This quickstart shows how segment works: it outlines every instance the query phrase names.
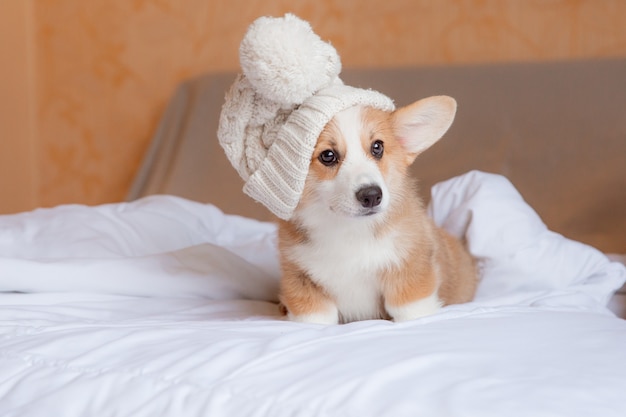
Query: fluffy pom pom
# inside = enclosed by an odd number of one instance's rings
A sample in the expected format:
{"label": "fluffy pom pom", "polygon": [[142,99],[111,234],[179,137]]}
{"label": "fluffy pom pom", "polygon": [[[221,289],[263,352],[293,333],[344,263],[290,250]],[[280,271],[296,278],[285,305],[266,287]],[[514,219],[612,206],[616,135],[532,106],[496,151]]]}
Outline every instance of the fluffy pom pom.
{"label": "fluffy pom pom", "polygon": [[321,89],[334,83],[341,70],[341,62],[336,50],[329,43],[325,42],[314,32],[309,24],[292,14],[286,14],[283,18],[262,17],[254,21],[248,30],[240,46],[240,61],[243,72],[258,94],[283,106],[298,105]]}

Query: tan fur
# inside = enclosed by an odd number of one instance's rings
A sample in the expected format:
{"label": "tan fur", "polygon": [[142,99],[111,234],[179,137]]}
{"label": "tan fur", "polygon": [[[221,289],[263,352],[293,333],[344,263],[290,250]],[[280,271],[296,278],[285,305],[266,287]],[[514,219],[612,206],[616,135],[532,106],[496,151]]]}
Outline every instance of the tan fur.
{"label": "tan fur", "polygon": [[400,209],[385,223],[399,225],[405,231],[403,244],[408,254],[400,268],[391,268],[382,272],[382,278],[385,284],[385,300],[394,305],[406,304],[429,295],[438,287],[438,293],[444,305],[461,303],[469,301],[473,298],[477,282],[475,262],[460,242],[443,230],[436,227],[433,221],[427,216],[424,208],[418,198],[405,198]]}
{"label": "tan fur", "polygon": [[283,274],[282,277],[282,287],[281,300],[287,300],[282,302],[292,314],[299,315],[311,314],[327,308],[332,301],[320,286],[313,282],[308,275],[291,262],[286,261],[282,263]]}
{"label": "tan fur", "polygon": [[447,278],[442,281],[439,291],[440,296],[445,304],[455,304],[467,302],[473,299],[476,290],[477,280],[475,260],[470,255],[460,241],[456,239],[440,228],[436,230],[439,235],[438,241],[443,249],[439,251],[440,260],[438,260],[439,264],[443,266],[443,275]]}
{"label": "tan fur", "polygon": [[[361,140],[364,150],[368,151],[375,140],[384,140],[384,157],[377,163],[391,194],[391,203],[382,220],[372,231],[377,237],[393,234],[401,263],[379,270],[381,305],[403,306],[424,298],[437,291],[440,299],[445,305],[470,301],[476,292],[477,276],[474,261],[461,243],[443,230],[438,228],[428,216],[418,196],[414,183],[408,176],[408,167],[423,149],[409,153],[404,143],[403,131],[398,128],[399,123],[406,123],[411,105],[392,113],[368,108],[363,111]],[[299,266],[286,256],[287,250],[294,245],[306,243],[309,238],[307,232],[294,221],[281,221],[279,229],[279,246],[282,266],[281,301],[292,315],[312,314],[327,309],[333,302],[332,297]],[[308,205],[313,197],[312,189],[318,182],[332,180],[341,167],[343,153],[341,133],[332,120],[321,134],[311,160],[310,169],[301,201],[297,210]],[[339,154],[339,163],[333,167],[324,166],[318,159],[321,152],[329,148],[336,149]],[[380,311],[380,318],[388,317],[385,311]],[[411,106],[420,106],[419,101]]]}

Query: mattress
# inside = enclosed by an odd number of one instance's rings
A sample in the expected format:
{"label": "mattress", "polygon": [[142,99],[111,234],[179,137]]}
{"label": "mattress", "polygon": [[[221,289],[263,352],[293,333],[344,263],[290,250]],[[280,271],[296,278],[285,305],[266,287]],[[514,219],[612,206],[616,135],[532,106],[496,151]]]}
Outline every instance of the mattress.
{"label": "mattress", "polygon": [[4,416],[378,416],[622,416],[626,414],[626,323],[607,309],[608,299],[626,280],[626,268],[595,249],[549,230],[510,182],[502,176],[473,171],[435,185],[428,211],[438,224],[467,241],[469,249],[480,262],[481,280],[475,301],[446,307],[436,314],[400,324],[378,319],[331,326],[288,322],[280,314],[276,301],[279,272],[275,224],[224,213],[213,205],[166,195],[149,196],[133,202],[93,206],[69,205],[0,217],[0,414]]}

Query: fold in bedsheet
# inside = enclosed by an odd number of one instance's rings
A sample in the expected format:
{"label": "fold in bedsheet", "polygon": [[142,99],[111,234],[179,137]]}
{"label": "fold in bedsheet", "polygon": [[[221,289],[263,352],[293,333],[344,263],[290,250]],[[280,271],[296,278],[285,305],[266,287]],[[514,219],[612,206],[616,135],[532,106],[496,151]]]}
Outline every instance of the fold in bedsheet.
{"label": "fold in bedsheet", "polygon": [[141,296],[203,297],[213,299],[255,299],[276,301],[279,270],[275,246],[275,225],[224,214],[215,207],[171,196],[153,196],[131,203],[112,204],[93,207],[71,205],[8,216],[0,216],[0,291],[39,292],[88,292]]}
{"label": "fold in bedsheet", "polygon": [[435,222],[456,236],[465,238],[470,251],[479,260],[483,278],[475,298],[486,304],[512,303],[583,306],[596,304],[606,305],[610,296],[626,281],[626,270],[623,264],[610,261],[604,254],[589,246],[566,238],[559,234],[549,231],[536,213],[523,199],[512,184],[503,176],[474,171],[435,185],[432,190],[432,200],[428,210]]}
{"label": "fold in bedsheet", "polygon": [[[0,291],[105,293],[136,296],[199,297],[211,299],[251,299],[275,301],[279,276],[275,225],[224,214],[216,207],[170,196],[152,196],[130,203],[111,204],[94,207],[66,206],[0,217]],[[475,303],[486,305],[547,305],[556,307],[603,308],[614,290],[620,287],[626,278],[624,266],[610,261],[597,250],[549,231],[508,180],[501,176],[474,171],[434,186],[429,210],[436,222],[458,236],[465,237],[471,252],[480,260],[482,278]]]}

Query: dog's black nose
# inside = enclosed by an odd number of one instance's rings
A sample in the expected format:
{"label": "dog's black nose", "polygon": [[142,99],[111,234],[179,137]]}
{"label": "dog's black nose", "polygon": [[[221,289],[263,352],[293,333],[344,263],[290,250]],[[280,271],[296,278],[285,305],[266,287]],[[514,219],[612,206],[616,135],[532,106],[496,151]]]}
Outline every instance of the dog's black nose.
{"label": "dog's black nose", "polygon": [[356,197],[363,207],[368,208],[372,208],[377,206],[381,203],[382,199],[382,191],[380,187],[376,185],[369,185],[363,187],[356,192]]}

